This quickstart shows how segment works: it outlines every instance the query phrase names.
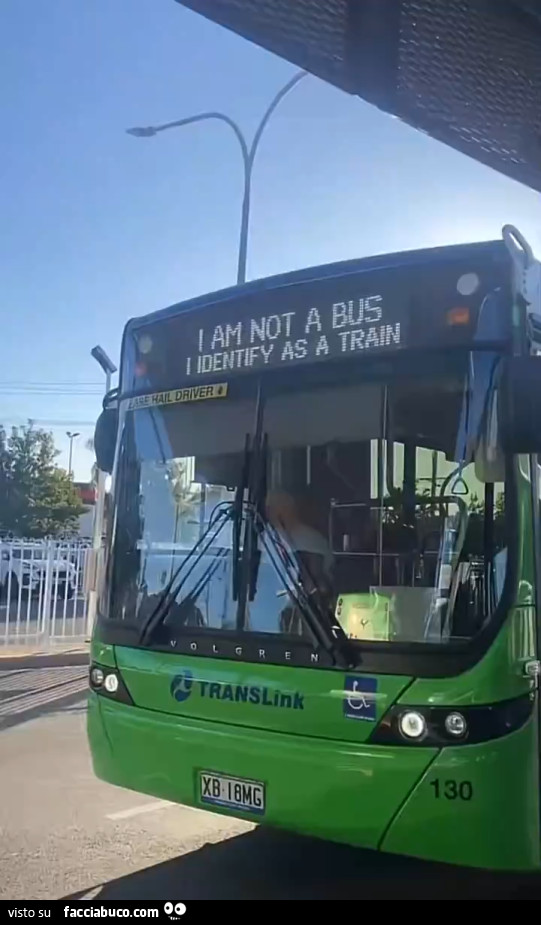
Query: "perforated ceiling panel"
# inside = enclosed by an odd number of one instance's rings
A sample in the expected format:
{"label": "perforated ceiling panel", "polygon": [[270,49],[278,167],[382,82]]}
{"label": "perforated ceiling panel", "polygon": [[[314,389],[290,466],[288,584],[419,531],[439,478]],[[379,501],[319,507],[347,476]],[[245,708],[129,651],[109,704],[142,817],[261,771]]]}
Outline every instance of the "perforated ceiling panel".
{"label": "perforated ceiling panel", "polygon": [[362,97],[446,143],[541,191],[541,0],[176,0],[333,84]]}

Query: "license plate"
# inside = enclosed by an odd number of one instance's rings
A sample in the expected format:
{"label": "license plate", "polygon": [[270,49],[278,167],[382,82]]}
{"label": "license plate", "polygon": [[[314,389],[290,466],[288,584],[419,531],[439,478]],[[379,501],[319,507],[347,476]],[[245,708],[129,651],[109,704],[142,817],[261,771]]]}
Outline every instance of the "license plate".
{"label": "license plate", "polygon": [[265,785],[261,782],[236,778],[209,772],[200,772],[199,780],[200,784],[200,798],[203,803],[235,809],[260,815],[265,813]]}

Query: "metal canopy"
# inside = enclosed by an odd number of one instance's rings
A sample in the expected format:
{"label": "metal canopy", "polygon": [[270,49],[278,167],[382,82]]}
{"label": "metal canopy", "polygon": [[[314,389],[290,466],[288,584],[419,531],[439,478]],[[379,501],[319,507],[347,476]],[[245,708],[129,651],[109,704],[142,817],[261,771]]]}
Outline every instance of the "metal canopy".
{"label": "metal canopy", "polygon": [[541,191],[541,0],[176,0],[330,83],[363,98],[417,128],[530,187]]}

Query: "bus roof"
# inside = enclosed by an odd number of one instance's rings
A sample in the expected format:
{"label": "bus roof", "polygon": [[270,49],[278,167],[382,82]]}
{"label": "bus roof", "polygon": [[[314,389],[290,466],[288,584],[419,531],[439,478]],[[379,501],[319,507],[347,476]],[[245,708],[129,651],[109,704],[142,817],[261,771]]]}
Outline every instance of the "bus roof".
{"label": "bus roof", "polygon": [[135,317],[129,320],[126,326],[126,332],[147,324],[165,321],[186,311],[192,311],[217,303],[230,301],[240,296],[255,295],[269,290],[291,287],[299,284],[336,277],[345,277],[351,274],[376,270],[422,265],[432,261],[441,263],[471,259],[485,260],[491,256],[504,260],[508,254],[503,240],[497,239],[492,241],[465,243],[384,254],[335,262],[288,272],[262,278],[210,292],[176,303],[143,316]]}

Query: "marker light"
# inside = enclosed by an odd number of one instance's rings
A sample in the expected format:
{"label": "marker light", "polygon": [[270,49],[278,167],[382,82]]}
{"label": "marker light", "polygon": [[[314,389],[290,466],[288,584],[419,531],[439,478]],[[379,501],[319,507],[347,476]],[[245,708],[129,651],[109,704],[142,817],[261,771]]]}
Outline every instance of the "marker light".
{"label": "marker light", "polygon": [[446,717],[444,725],[447,733],[454,737],[460,737],[464,736],[467,730],[467,725],[465,717],[461,713],[453,712]]}
{"label": "marker light", "polygon": [[113,673],[105,675],[104,686],[108,693],[113,694],[117,692],[119,685],[119,681],[117,675]]}
{"label": "marker light", "polygon": [[416,711],[407,711],[400,716],[398,724],[401,733],[405,738],[412,739],[420,739],[426,732],[427,727],[426,722],[422,714]]}
{"label": "marker light", "polygon": [[471,296],[476,292],[480,284],[480,280],[477,274],[473,272],[469,272],[459,277],[456,288],[458,293],[463,296]]}
{"label": "marker light", "polygon": [[151,337],[147,334],[143,334],[138,340],[138,348],[140,353],[144,355],[150,353],[153,347],[153,342]]}
{"label": "marker light", "polygon": [[90,674],[90,679],[92,686],[97,687],[101,687],[103,684],[105,675],[102,669],[98,667],[92,667]]}
{"label": "marker light", "polygon": [[457,306],[447,311],[446,317],[447,325],[451,327],[466,326],[470,323],[470,312],[468,307],[462,306]]}

